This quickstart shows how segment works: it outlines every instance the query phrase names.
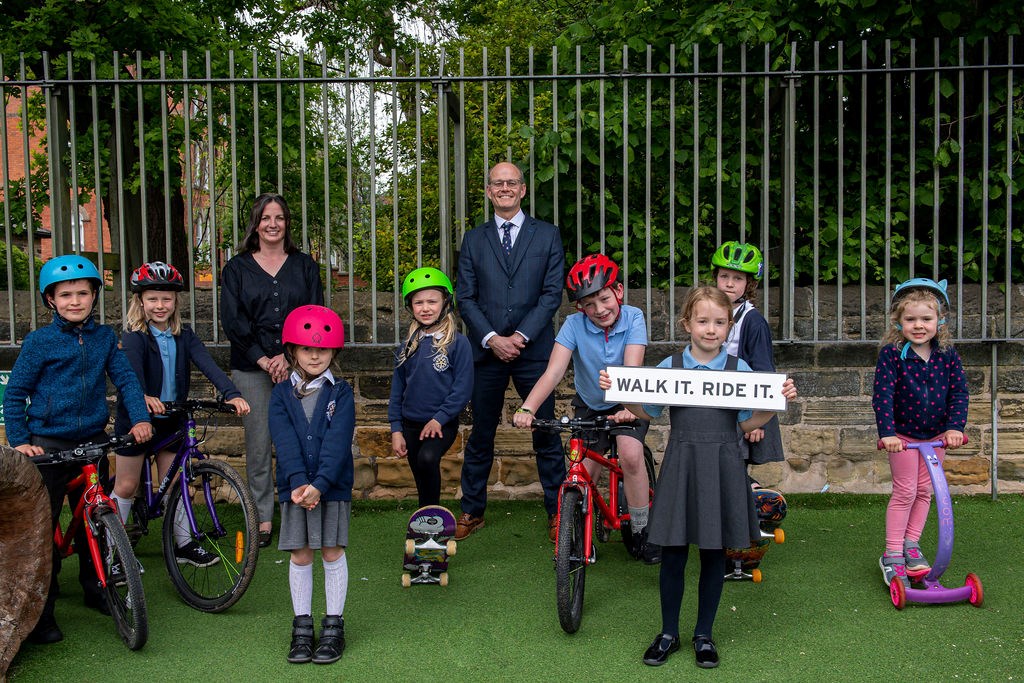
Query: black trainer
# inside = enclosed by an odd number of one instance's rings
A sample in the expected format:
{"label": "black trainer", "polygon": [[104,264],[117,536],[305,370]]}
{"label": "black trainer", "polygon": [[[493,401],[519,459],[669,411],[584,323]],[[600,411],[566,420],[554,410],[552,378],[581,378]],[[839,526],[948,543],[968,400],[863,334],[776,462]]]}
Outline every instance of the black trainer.
{"label": "black trainer", "polygon": [[640,559],[644,564],[651,565],[660,564],[662,559],[661,552],[661,546],[648,542],[648,530],[646,526],[639,534],[634,534],[634,543],[637,550],[637,559]]}
{"label": "black trainer", "polygon": [[179,547],[175,547],[174,553],[176,561],[179,565],[188,564],[198,567],[206,567],[214,565],[220,562],[220,557],[211,553],[194,541],[189,541],[185,546]]}
{"label": "black trainer", "polygon": [[291,663],[307,663],[312,660],[313,652],[314,632],[313,621],[311,615],[294,616],[290,649],[286,660]]}
{"label": "black trainer", "polygon": [[37,644],[52,644],[63,640],[63,634],[57,624],[53,614],[48,614],[44,613],[40,618],[36,625],[28,635],[27,639],[30,643]]}
{"label": "black trainer", "polygon": [[344,628],[344,621],[342,617],[328,615],[323,618],[321,634],[317,648],[312,658],[313,663],[320,664],[328,664],[338,661],[341,657],[345,647]]}

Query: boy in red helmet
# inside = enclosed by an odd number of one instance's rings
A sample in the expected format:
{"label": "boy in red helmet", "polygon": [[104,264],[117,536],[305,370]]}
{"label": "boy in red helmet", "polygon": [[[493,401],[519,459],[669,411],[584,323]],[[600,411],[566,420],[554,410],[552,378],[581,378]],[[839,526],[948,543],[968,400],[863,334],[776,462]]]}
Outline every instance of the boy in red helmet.
{"label": "boy in red helmet", "polygon": [[[529,428],[533,421],[533,412],[551,393],[561,380],[572,360],[576,393],[573,402],[576,417],[589,418],[606,415],[624,423],[613,432],[624,477],[624,485],[630,513],[630,530],[634,537],[637,557],[650,565],[660,561],[660,548],[646,542],[650,486],[643,460],[643,442],[650,422],[638,420],[620,404],[611,404],[604,401],[604,393],[598,386],[599,372],[610,365],[641,366],[643,362],[647,339],[647,329],[643,314],[639,309],[622,303],[624,288],[617,264],[602,253],[583,257],[570,270],[565,281],[568,296],[580,312],[567,317],[558,333],[546,370],[513,418],[516,427]],[[607,443],[598,443],[593,448],[598,451],[607,449]]]}

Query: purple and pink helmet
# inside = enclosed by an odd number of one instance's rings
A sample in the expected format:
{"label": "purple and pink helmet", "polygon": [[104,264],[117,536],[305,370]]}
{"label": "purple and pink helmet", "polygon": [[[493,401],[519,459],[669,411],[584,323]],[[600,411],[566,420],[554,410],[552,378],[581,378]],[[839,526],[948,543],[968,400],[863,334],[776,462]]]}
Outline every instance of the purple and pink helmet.
{"label": "purple and pink helmet", "polygon": [[305,305],[295,309],[286,317],[282,333],[282,342],[286,344],[290,343],[307,347],[340,349],[344,347],[344,329],[342,321],[336,312],[327,307],[316,305]]}

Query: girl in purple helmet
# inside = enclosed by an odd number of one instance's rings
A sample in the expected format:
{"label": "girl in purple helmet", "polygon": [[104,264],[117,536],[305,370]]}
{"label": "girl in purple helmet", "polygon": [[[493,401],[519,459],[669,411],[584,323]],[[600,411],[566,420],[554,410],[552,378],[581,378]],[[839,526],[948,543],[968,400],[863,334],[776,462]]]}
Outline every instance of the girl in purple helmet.
{"label": "girl in purple helmet", "polygon": [[[334,376],[331,367],[336,354],[344,345],[343,322],[333,310],[317,304],[295,308],[285,319],[281,338],[292,369],[287,378],[273,387],[269,409],[269,427],[277,458],[276,478],[281,508],[281,525],[278,548],[290,552],[289,579],[293,610],[292,637],[287,659],[291,663],[332,663],[341,658],[345,645],[343,612],[348,588],[347,546],[354,472],[352,450],[355,417],[353,392],[348,383]],[[314,629],[311,609],[314,550],[321,550],[327,606],[319,642],[314,649]]]}
{"label": "girl in purple helmet", "polygon": [[[883,341],[874,376],[873,404],[880,441],[889,454],[893,491],[886,512],[885,551],[879,561],[885,585],[899,579],[909,588],[909,577],[927,574],[930,567],[919,546],[919,540],[928,515],[932,490],[927,468],[914,451],[905,450],[905,441],[944,440],[948,448],[954,449],[963,444],[969,397],[967,383],[960,358],[953,347],[945,320],[950,305],[945,281],[916,278],[905,282],[895,288],[890,313],[891,326]],[[946,449],[935,449],[941,462]]]}

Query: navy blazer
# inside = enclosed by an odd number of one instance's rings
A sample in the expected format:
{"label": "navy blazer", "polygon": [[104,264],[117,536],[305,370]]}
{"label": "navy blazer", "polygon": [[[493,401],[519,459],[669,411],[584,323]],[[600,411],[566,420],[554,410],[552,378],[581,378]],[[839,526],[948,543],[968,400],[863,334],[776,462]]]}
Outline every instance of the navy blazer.
{"label": "navy blazer", "polygon": [[456,286],[456,299],[461,317],[466,324],[476,363],[484,360],[492,351],[481,346],[482,338],[491,331],[506,337],[519,330],[530,339],[519,357],[532,360],[548,360],[554,343],[553,316],[561,304],[564,266],[564,247],[557,227],[527,215],[509,257],[505,255],[498,236],[497,223],[492,219],[466,233],[461,246]]}
{"label": "navy blazer", "polygon": [[320,391],[312,419],[307,421],[301,402],[295,395],[290,378],[273,386],[269,408],[269,427],[277,457],[276,480],[280,502],[291,502],[291,491],[302,485],[311,484],[320,491],[323,501],[350,501],[354,476],[352,448],[355,422],[354,397],[352,389],[346,381],[338,379],[333,386],[327,385]]}
{"label": "navy blazer", "polygon": [[[189,397],[191,372],[190,361],[208,378],[225,400],[241,397],[241,393],[227,375],[216,363],[202,342],[190,327],[183,324],[180,333],[174,337],[176,352],[175,381],[179,401]],[[157,341],[147,327],[146,331],[122,333],[121,346],[142,386],[144,394],[159,398],[163,381],[163,366]],[[123,403],[119,400],[115,428],[115,433],[123,433],[132,427]]]}

